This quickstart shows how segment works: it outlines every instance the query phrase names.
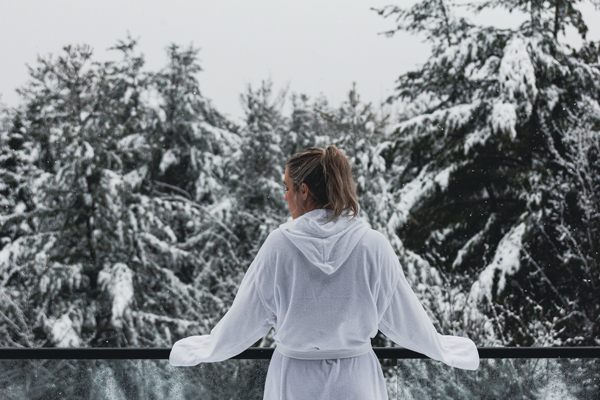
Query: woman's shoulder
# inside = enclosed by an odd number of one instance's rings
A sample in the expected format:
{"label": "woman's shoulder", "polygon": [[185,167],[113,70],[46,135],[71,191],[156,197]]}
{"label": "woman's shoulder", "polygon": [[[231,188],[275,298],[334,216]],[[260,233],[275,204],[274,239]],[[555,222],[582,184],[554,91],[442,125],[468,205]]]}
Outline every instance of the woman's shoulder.
{"label": "woman's shoulder", "polygon": [[265,239],[265,243],[276,244],[280,244],[286,240],[288,239],[286,237],[280,228],[279,227],[270,232],[266,240]]}
{"label": "woman's shoulder", "polygon": [[280,228],[276,228],[275,230],[271,231],[263,243],[261,249],[269,252],[270,253],[277,253],[283,250],[283,251],[291,244],[287,238],[283,233]]}
{"label": "woman's shoulder", "polygon": [[392,247],[389,241],[385,235],[375,229],[369,228],[365,233],[362,238],[363,245],[371,249],[383,250],[387,250],[387,246]]}

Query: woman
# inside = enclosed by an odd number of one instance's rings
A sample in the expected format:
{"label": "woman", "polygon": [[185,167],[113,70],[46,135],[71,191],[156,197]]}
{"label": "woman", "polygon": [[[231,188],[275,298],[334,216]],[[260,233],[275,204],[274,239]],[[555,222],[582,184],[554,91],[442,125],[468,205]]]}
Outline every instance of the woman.
{"label": "woman", "polygon": [[[386,238],[356,218],[358,206],[350,164],[345,156],[334,145],[325,149],[311,148],[294,155],[287,161],[284,180],[288,205],[293,219],[271,232],[246,273],[230,310],[208,335],[187,337],[175,343],[170,355],[170,364],[178,366],[190,366],[205,362],[222,361],[241,353],[275,327],[276,350],[270,362],[266,380],[264,398],[292,400],[299,399],[388,399],[381,366],[371,347],[371,340],[379,330],[400,346],[416,351],[455,367],[474,370],[480,365],[477,348],[469,338],[439,335],[405,278],[395,252]],[[341,213],[351,210],[352,218]]]}

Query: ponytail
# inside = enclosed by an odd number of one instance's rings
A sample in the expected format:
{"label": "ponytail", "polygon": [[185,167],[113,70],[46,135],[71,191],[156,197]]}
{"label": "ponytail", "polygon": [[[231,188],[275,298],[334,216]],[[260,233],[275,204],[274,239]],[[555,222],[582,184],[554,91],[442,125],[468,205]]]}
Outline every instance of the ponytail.
{"label": "ponytail", "polygon": [[294,192],[297,193],[303,182],[307,185],[312,196],[312,202],[319,208],[325,208],[333,210],[333,214],[329,222],[341,215],[346,210],[350,210],[353,218],[357,216],[359,209],[354,180],[350,164],[344,153],[331,144],[326,149],[320,148],[310,148],[295,154],[287,161],[286,167],[294,186]]}

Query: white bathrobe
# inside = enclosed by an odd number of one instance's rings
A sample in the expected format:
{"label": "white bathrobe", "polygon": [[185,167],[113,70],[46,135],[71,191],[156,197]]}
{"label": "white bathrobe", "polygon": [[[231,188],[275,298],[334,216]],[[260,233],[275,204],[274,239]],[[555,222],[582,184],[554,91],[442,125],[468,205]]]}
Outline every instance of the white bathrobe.
{"label": "white bathrobe", "polygon": [[379,232],[371,229],[362,221],[341,216],[325,224],[332,211],[318,208],[282,225],[269,235],[245,275],[231,308],[208,335],[187,337],[175,343],[170,354],[170,365],[191,366],[201,363],[222,361],[241,353],[275,327],[276,350],[270,362],[266,380],[264,398],[269,400],[328,399],[384,400],[387,395],[382,369],[369,341],[380,331],[400,346],[420,353],[454,367],[473,370],[478,368],[479,360],[476,345],[467,338],[439,335],[404,276],[398,258],[388,240]]}

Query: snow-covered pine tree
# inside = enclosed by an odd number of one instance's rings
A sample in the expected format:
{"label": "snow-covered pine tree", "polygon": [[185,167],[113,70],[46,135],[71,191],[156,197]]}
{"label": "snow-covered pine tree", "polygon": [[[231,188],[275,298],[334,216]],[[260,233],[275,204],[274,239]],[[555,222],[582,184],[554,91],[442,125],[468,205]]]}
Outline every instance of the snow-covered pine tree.
{"label": "snow-covered pine tree", "polygon": [[[566,115],[551,121],[552,125],[543,129],[546,136],[548,149],[551,153],[550,162],[540,173],[541,178],[534,187],[541,195],[542,207],[534,226],[531,240],[524,252],[526,262],[531,265],[539,279],[530,283],[531,289],[536,291],[539,298],[547,297],[549,301],[539,303],[545,307],[561,307],[558,320],[548,321],[545,326],[549,341],[567,345],[600,345],[599,303],[600,270],[600,107],[597,98],[583,96],[572,110],[566,109]],[[556,335],[557,328],[564,332],[560,335]]]}
{"label": "snow-covered pine tree", "polygon": [[227,170],[226,162],[232,147],[238,141],[237,136],[231,133],[237,128],[216,111],[209,101],[201,94],[197,75],[201,70],[198,60],[198,49],[191,47],[183,49],[173,44],[167,50],[169,61],[167,67],[152,76],[152,85],[154,92],[152,98],[155,125],[150,136],[153,148],[153,160],[151,174],[160,188],[177,187],[187,192],[196,201],[206,204],[211,204],[224,194],[224,182],[228,179],[225,175]]}
{"label": "snow-covered pine tree", "polygon": [[329,107],[326,102],[321,102],[314,105],[314,113],[324,121],[324,128],[329,138],[330,143],[343,150],[353,167],[353,172],[356,179],[356,188],[361,210],[360,216],[375,229],[382,230],[386,224],[387,214],[389,204],[386,191],[387,187],[384,177],[385,167],[385,161],[380,154],[381,150],[378,145],[386,140],[386,129],[388,125],[388,115],[374,110],[372,104],[361,102],[360,96],[354,83],[346,100],[337,108]]}
{"label": "snow-covered pine tree", "polygon": [[[149,98],[147,75],[140,71],[144,59],[133,54],[134,40],[115,46],[124,55],[121,63],[93,63],[91,49],[85,46],[69,47],[57,58],[41,58],[38,67],[31,69],[32,81],[21,90],[25,104],[15,117],[12,132],[26,139],[24,155],[41,172],[21,175],[32,194],[32,211],[18,204],[15,211],[3,217],[2,231],[12,232],[18,227],[30,226],[29,231],[2,247],[3,287],[10,291],[8,307],[21,313],[32,334],[2,337],[3,342],[27,346],[62,346],[171,345],[171,331],[183,333],[191,323],[208,329],[215,315],[215,307],[198,307],[199,303],[222,304],[194,279],[203,279],[206,263],[199,254],[191,252],[193,245],[189,240],[201,230],[207,214],[189,197],[154,192],[151,178],[152,162],[149,135],[157,124],[144,99]],[[19,320],[11,311],[12,320]]]}
{"label": "snow-covered pine tree", "polygon": [[326,147],[330,141],[330,137],[328,135],[327,124],[320,113],[315,112],[315,108],[327,108],[328,104],[326,98],[319,98],[315,100],[311,100],[306,94],[294,94],[291,95],[292,109],[288,124],[288,130],[282,138],[282,150],[285,156],[286,160],[293,155],[301,151],[311,147]]}
{"label": "snow-covered pine tree", "polygon": [[[20,91],[27,104],[15,121],[14,129],[21,130],[26,141],[27,154],[42,173],[24,176],[35,198],[35,209],[24,216],[32,230],[3,248],[2,270],[8,272],[5,286],[11,288],[12,300],[22,311],[28,327],[34,334],[18,344],[24,346],[50,344],[68,346],[80,345],[84,336],[88,341],[95,330],[96,322],[86,308],[90,305],[78,291],[82,285],[96,286],[95,264],[97,255],[94,231],[96,224],[93,214],[95,206],[93,195],[102,198],[101,174],[97,166],[105,162],[91,145],[99,145],[98,151],[105,150],[103,132],[96,132],[94,123],[101,105],[95,98],[103,80],[99,65],[91,62],[91,50],[85,46],[65,48],[65,53],[57,58],[40,59],[38,67],[31,70],[32,81]],[[11,223],[18,215],[12,215]]]}
{"label": "snow-covered pine tree", "polygon": [[[0,157],[0,201],[1,207],[0,214],[6,217],[2,221],[2,229],[0,235],[0,249],[5,245],[15,240],[19,237],[29,232],[28,224],[19,224],[27,212],[35,209],[31,192],[27,184],[26,177],[36,174],[37,170],[31,163],[25,148],[26,142],[23,136],[22,125],[18,114],[3,107],[0,102]],[[9,222],[10,218],[16,218],[20,221]]]}
{"label": "snow-covered pine tree", "polygon": [[[28,219],[32,214],[38,212],[35,195],[28,178],[39,177],[40,172],[30,161],[27,150],[27,142],[24,136],[24,129],[21,123],[18,113],[7,109],[0,105],[0,255],[5,256],[11,252],[5,250],[15,246],[19,248],[27,236],[35,229]],[[19,273],[19,266],[5,264],[4,268],[0,269],[0,307],[2,322],[0,326],[0,342],[4,345],[17,346],[31,343],[33,334],[15,291],[8,284],[14,275]]]}
{"label": "snow-covered pine tree", "polygon": [[[396,126],[393,149],[388,154],[388,161],[405,166],[395,185],[399,196],[399,220],[393,221],[406,247],[437,268],[452,286],[462,288],[472,306],[482,310],[495,321],[495,336],[505,345],[523,345],[556,343],[576,336],[577,324],[570,330],[561,329],[567,324],[561,297],[574,301],[572,287],[557,285],[557,276],[549,271],[566,272],[559,257],[536,265],[527,254],[546,203],[545,195],[537,183],[547,173],[553,158],[544,129],[579,108],[581,101],[587,98],[597,101],[600,78],[595,46],[587,44],[579,52],[564,44],[560,32],[572,25],[584,36],[587,29],[573,1],[545,2],[486,1],[481,7],[500,7],[528,11],[528,21],[515,30],[476,25],[454,14],[455,2],[443,0],[425,0],[407,9],[388,7],[378,11],[385,16],[397,16],[398,30],[424,34],[432,48],[432,55],[421,68],[401,76],[398,81],[398,98],[418,104],[414,113]],[[537,241],[549,243],[547,238],[537,235]],[[560,131],[555,129],[552,134],[561,139]]]}
{"label": "snow-covered pine tree", "polygon": [[[564,345],[600,345],[599,306],[600,230],[600,109],[597,99],[584,96],[577,104],[576,110],[567,110],[566,116],[553,121],[553,126],[543,129],[546,135],[548,148],[552,155],[550,164],[546,166],[535,188],[542,194],[542,208],[540,218],[536,220],[531,240],[525,250],[525,261],[533,267],[540,279],[529,284],[537,293],[535,300],[542,299],[539,303],[544,307],[560,308],[552,320],[545,322],[543,328],[548,337],[546,341]],[[565,382],[569,392],[577,398],[596,397],[600,394],[600,385],[597,380],[589,379],[591,373],[598,370],[598,361],[575,360],[570,364],[560,363],[560,372],[566,377]],[[565,331],[560,335],[556,335],[557,328]]]}
{"label": "snow-covered pine tree", "polygon": [[[150,87],[144,97],[149,109],[148,116],[149,120],[144,138],[152,153],[147,178],[144,182],[141,201],[138,201],[136,218],[144,235],[143,247],[145,256],[157,255],[155,260],[145,259],[162,271],[151,281],[165,289],[160,301],[169,304],[174,294],[182,294],[181,298],[164,309],[157,302],[153,320],[159,315],[180,316],[187,321],[168,341],[192,334],[207,333],[227,310],[232,296],[232,288],[224,289],[221,282],[228,279],[232,269],[239,269],[241,264],[234,251],[238,238],[229,227],[232,205],[227,186],[232,155],[239,145],[238,129],[218,113],[201,93],[196,75],[201,70],[197,57],[198,50],[191,47],[184,49],[172,44],[167,50],[169,63],[161,72],[152,75]],[[172,282],[164,287],[164,277]]]}
{"label": "snow-covered pine tree", "polygon": [[[22,231],[0,250],[0,269],[3,277],[0,310],[11,322],[0,338],[1,344],[16,347],[69,346],[84,346],[107,336],[111,311],[122,310],[128,304],[115,304],[112,294],[103,290],[99,265],[109,265],[111,249],[115,251],[114,258],[120,258],[123,249],[115,244],[114,225],[107,229],[107,224],[115,223],[114,212],[120,201],[111,184],[114,173],[110,170],[121,168],[117,143],[120,131],[128,129],[120,96],[115,96],[118,71],[110,63],[100,64],[91,61],[91,49],[85,46],[68,47],[57,57],[40,58],[36,68],[31,68],[31,81],[20,90],[25,104],[14,112],[10,129],[12,151],[35,168],[21,168],[18,176],[32,201],[25,207],[21,201],[3,221],[2,229],[12,233],[17,225]],[[19,377],[19,370],[13,371],[10,390],[21,383],[27,397],[37,396],[42,389],[46,395],[50,389],[43,386],[44,377],[37,379],[30,375],[31,368],[24,366]],[[61,371],[72,370],[74,365],[66,360],[52,366],[60,379]],[[77,387],[84,393],[87,389],[86,371],[81,371],[79,377],[83,382]],[[57,388],[74,387],[75,379],[67,382],[59,381]],[[128,287],[121,285],[118,289],[126,292],[119,298],[127,303]],[[113,315],[118,322],[121,315]]]}
{"label": "snow-covered pine tree", "polygon": [[236,225],[240,227],[239,236],[249,254],[255,254],[270,232],[283,222],[289,211],[285,202],[283,181],[286,158],[282,149],[287,124],[280,112],[285,100],[285,92],[281,92],[274,100],[271,81],[263,81],[260,87],[254,91],[250,85],[241,97],[245,112],[245,125],[241,132],[242,142],[235,160],[236,170],[232,177],[235,190],[234,194],[240,220]]}
{"label": "snow-covered pine tree", "polygon": [[[57,57],[42,58],[31,72],[31,81],[21,90],[24,104],[2,126],[1,149],[2,175],[8,186],[3,188],[2,241],[0,252],[1,295],[0,310],[11,323],[2,325],[0,343],[10,346],[170,346],[177,337],[208,332],[226,310],[235,291],[231,290],[222,299],[213,293],[223,287],[217,281],[230,279],[217,268],[224,258],[240,272],[244,263],[234,254],[235,235],[222,220],[230,211],[221,179],[226,179],[227,162],[238,135],[224,127],[229,124],[204,102],[189,76],[195,68],[182,69],[174,79],[188,80],[186,86],[178,91],[171,90],[164,73],[154,75],[142,72],[143,58],[134,54],[135,42],[130,39],[114,47],[124,56],[120,62],[94,63],[89,46],[68,47]],[[185,175],[192,181],[161,182],[160,161],[168,150],[188,156],[182,161],[190,166]],[[157,137],[180,134],[195,140],[191,148],[171,138],[170,149],[156,149]],[[188,114],[168,120],[159,117],[168,102],[184,106]],[[139,367],[152,368],[158,375],[160,368],[129,363],[107,373],[122,374],[122,367],[133,377]],[[169,68],[190,60],[171,47]],[[125,389],[144,392],[144,385],[129,380]],[[80,394],[92,389],[65,381],[66,386],[77,387]],[[216,374],[231,375],[238,366],[233,365]],[[158,385],[152,389],[158,394],[170,388]],[[233,387],[229,397],[237,397],[240,387]],[[171,131],[163,131],[166,122]]]}
{"label": "snow-covered pine tree", "polygon": [[[136,189],[130,193],[127,220],[130,232],[137,245],[130,263],[135,267],[137,281],[134,286],[135,300],[131,307],[131,325],[139,340],[154,346],[170,346],[177,338],[197,334],[207,334],[229,308],[244,271],[247,254],[237,252],[239,240],[232,223],[237,211],[231,199],[229,175],[240,141],[237,128],[218,113],[201,93],[196,75],[201,70],[197,60],[197,50],[191,47],[184,50],[172,44],[167,50],[169,63],[166,68],[156,74],[149,74],[148,85],[140,100],[147,110],[143,117],[144,128],[141,135],[133,136],[123,144],[130,150],[142,150],[150,158],[128,174],[136,174]],[[208,393],[218,393],[224,397],[239,398],[242,391],[252,396],[252,379],[249,363],[235,362],[214,365],[201,371],[200,380]],[[231,386],[223,383],[239,375],[239,383]],[[197,375],[185,385],[198,386]]]}

